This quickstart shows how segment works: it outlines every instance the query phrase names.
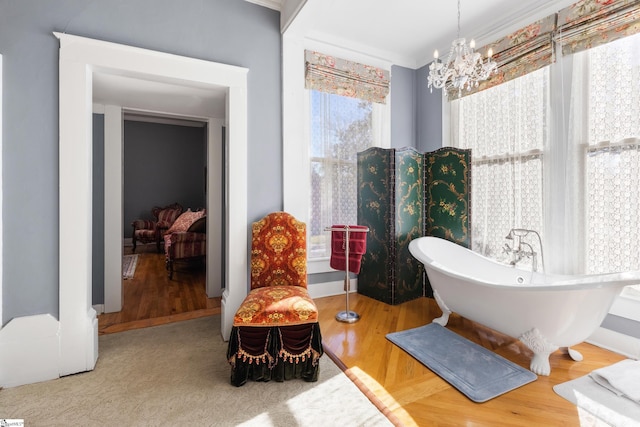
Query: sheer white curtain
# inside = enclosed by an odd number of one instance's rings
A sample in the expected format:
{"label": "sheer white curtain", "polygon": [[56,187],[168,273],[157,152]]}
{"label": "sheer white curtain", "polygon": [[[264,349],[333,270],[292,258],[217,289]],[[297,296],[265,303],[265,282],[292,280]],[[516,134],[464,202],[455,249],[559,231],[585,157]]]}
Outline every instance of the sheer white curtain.
{"label": "sheer white curtain", "polygon": [[473,149],[472,198],[473,249],[495,259],[504,259],[502,252],[505,234],[513,227],[534,229],[543,235],[547,272],[571,274],[640,270],[640,124],[640,35],[635,35],[559,59],[554,65],[467,97],[451,102],[452,144]]}
{"label": "sheer white curtain", "polygon": [[[451,102],[452,146],[472,149],[472,249],[494,259],[505,259],[503,248],[506,242],[505,237],[512,228],[532,229],[544,236],[544,200],[543,196],[544,172],[544,150],[548,143],[549,127],[549,66],[494,87]],[[534,249],[540,254],[540,248]]]}
{"label": "sheer white curtain", "polygon": [[574,55],[571,127],[572,144],[581,155],[584,177],[578,190],[584,193],[584,271],[588,273],[602,273],[640,269],[640,35],[634,35]]}
{"label": "sheer white curtain", "polygon": [[373,146],[382,146],[383,137],[381,111],[384,107],[379,104],[359,99],[310,90],[309,94],[310,104],[310,195],[308,230],[308,255],[310,259],[319,258],[328,258],[330,254],[330,233],[324,229],[334,224],[355,224],[357,220],[357,153]]}

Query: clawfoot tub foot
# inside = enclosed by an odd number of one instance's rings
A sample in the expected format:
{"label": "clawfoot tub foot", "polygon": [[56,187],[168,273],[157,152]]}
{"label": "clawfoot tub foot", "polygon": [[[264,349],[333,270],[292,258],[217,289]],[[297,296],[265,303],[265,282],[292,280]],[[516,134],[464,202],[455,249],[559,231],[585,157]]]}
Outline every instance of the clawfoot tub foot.
{"label": "clawfoot tub foot", "polygon": [[570,356],[572,360],[577,361],[582,361],[583,359],[583,355],[578,351],[569,347],[565,347],[563,350]]}
{"label": "clawfoot tub foot", "polygon": [[518,339],[534,353],[530,365],[530,370],[539,375],[548,376],[550,373],[549,355],[560,348],[548,342],[544,336],[535,327],[520,336]]}
{"label": "clawfoot tub foot", "polygon": [[537,353],[532,357],[530,364],[530,370],[538,375],[549,376],[551,368],[550,369],[549,357],[550,353],[543,354]]}
{"label": "clawfoot tub foot", "polygon": [[441,310],[443,314],[431,322],[439,324],[445,327],[448,322],[449,317],[452,312],[448,308],[435,289],[434,292],[434,297],[438,306]]}

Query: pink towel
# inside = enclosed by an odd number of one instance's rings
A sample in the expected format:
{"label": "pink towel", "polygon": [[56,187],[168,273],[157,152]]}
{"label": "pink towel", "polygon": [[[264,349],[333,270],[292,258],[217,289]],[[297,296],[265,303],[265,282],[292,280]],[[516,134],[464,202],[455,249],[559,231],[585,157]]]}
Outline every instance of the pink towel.
{"label": "pink towel", "polygon": [[[357,274],[360,270],[362,256],[366,251],[366,241],[367,227],[356,225],[349,225],[349,271]],[[346,228],[345,231],[332,231],[331,246],[331,251],[330,266],[337,270],[346,271]],[[331,229],[341,228],[345,228],[345,225],[333,225]]]}

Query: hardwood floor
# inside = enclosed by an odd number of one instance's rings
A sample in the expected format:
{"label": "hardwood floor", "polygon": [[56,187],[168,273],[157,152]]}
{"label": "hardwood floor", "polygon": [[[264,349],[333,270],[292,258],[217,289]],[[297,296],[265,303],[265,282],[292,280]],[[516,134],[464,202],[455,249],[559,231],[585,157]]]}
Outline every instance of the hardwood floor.
{"label": "hardwood floor", "polygon": [[[350,308],[360,314],[361,320],[353,324],[335,322],[334,315],[344,309],[344,296],[320,298],[315,300],[320,312],[321,329],[325,348],[332,353],[363,383],[378,397],[404,426],[549,426],[553,425],[581,426],[580,417],[574,405],[554,393],[553,386],[585,375],[595,369],[609,365],[626,357],[586,343],[573,347],[584,355],[583,362],[575,362],[559,351],[552,354],[550,360],[552,371],[550,376],[541,376],[535,381],[484,403],[474,403],[409,355],[386,339],[385,334],[427,324],[441,313],[434,300],[422,298],[395,306],[388,305],[358,294],[350,294]],[[493,351],[518,365],[528,368],[531,352],[518,341],[456,315],[451,315],[447,328]]]}
{"label": "hardwood floor", "polygon": [[[552,354],[550,360],[552,371],[549,377],[541,376],[531,383],[484,403],[474,403],[398,347],[386,339],[386,334],[427,324],[441,312],[433,300],[424,298],[392,306],[358,294],[350,294],[350,308],[360,314],[361,320],[351,325],[335,321],[335,313],[344,310],[345,299],[343,295],[314,299],[319,309],[323,342],[327,355],[333,358],[355,382],[363,384],[397,424],[409,426],[517,426],[545,425],[581,426],[580,417],[575,406],[557,395],[552,389],[554,385],[583,376],[595,369],[609,365],[626,357],[586,343],[574,347],[584,355],[583,362],[575,362],[559,351]],[[204,286],[204,267],[196,265],[184,267],[175,273],[173,281],[168,279],[164,267],[163,255],[155,253],[155,249],[149,246],[141,250],[135,277],[124,282],[124,309],[118,313],[99,315],[99,334],[116,332],[220,313],[220,298],[206,298]],[[447,328],[489,349],[519,365],[528,368],[531,352],[518,341],[452,314]]]}
{"label": "hardwood floor", "polygon": [[[123,281],[123,309],[119,312],[98,315],[99,335],[195,318],[213,315],[220,313],[221,298],[207,298],[205,287],[206,273],[203,262],[177,263],[172,280],[168,279],[165,267],[164,254],[157,253],[154,245],[139,245],[136,251],[139,255],[134,277]],[[131,254],[131,247],[125,247],[124,254]]]}

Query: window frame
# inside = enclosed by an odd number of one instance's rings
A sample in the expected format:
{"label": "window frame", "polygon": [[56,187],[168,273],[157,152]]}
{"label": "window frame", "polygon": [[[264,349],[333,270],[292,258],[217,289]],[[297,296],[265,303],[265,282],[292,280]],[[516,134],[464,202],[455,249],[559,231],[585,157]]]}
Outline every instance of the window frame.
{"label": "window frame", "polygon": [[[611,140],[607,139],[593,144],[591,140],[591,135],[587,135],[581,145],[581,152],[583,169],[580,171],[583,175],[583,181],[587,181],[587,159],[591,153],[598,153],[602,148],[611,149],[615,149],[629,147],[636,147],[636,151],[640,151],[640,135],[633,136],[620,139],[615,138]],[[632,292],[631,287],[625,287],[615,301],[610,309],[609,314],[635,321],[640,322],[640,295],[638,295],[640,288],[637,284]],[[640,33],[626,36],[610,41],[611,44],[622,42],[622,40],[634,38],[633,45],[635,50],[640,44]],[[589,49],[577,52],[571,56],[575,57],[579,55],[580,60],[584,64],[589,64],[594,59],[588,56]],[[586,123],[586,127],[590,127],[589,104],[590,97],[587,93],[585,96],[585,110],[583,119]],[[587,225],[585,220],[584,247],[586,252],[588,248],[586,230]],[[585,90],[589,88],[588,76],[583,83]],[[604,49],[609,43],[596,46],[593,49]],[[587,202],[586,189],[582,189],[585,193],[584,198],[585,206]],[[585,270],[587,266],[586,254],[584,254],[585,260]]]}
{"label": "window frame", "polygon": [[[550,83],[551,95],[549,99],[549,113],[551,120],[549,140],[550,144],[554,139],[566,137],[568,123],[564,123],[563,118],[568,114],[571,95],[570,90],[573,76],[571,72],[575,55],[562,56],[558,45],[556,53],[557,61],[550,65]],[[624,291],[617,297],[609,311],[609,314],[621,317],[633,321],[640,322],[640,299]],[[442,120],[442,128],[448,132],[443,132],[443,145],[452,145],[453,139],[457,137],[457,130],[453,128],[457,122],[457,118],[452,116],[458,112],[452,110],[447,99],[443,93],[442,106],[443,111]],[[558,242],[559,237],[550,232],[547,237],[547,243],[543,242],[545,249],[545,254],[552,262],[562,256],[562,251],[555,253],[551,250]],[[553,181],[550,176],[543,188],[543,199],[548,200],[550,196],[548,184]],[[548,214],[543,218],[546,229],[551,230],[552,220]],[[558,152],[545,146],[547,161]],[[574,263],[573,267],[581,265],[585,260],[580,259],[570,261]],[[583,163],[578,173],[581,175],[585,172]],[[578,246],[585,246],[581,242]],[[548,163],[544,163],[546,169]]]}
{"label": "window frame", "polygon": [[[337,56],[349,60],[368,64],[382,68],[390,69],[391,64],[369,56],[293,35],[284,34],[283,40],[283,209],[305,223],[309,221],[310,189],[310,159],[309,155],[310,141],[310,95],[304,84],[304,50],[310,49]],[[390,124],[391,90],[385,104],[374,103],[373,111],[374,123],[378,128],[374,133],[380,135],[379,147],[390,148]],[[329,257],[308,259],[307,266],[308,275],[336,271],[329,266]]]}
{"label": "window frame", "polygon": [[[552,137],[552,112],[550,108],[550,99],[552,91],[552,69],[548,65],[525,74],[531,76],[534,72],[539,74],[544,85],[546,93],[543,97],[540,105],[543,109],[545,132],[540,146],[533,147],[521,147],[520,151],[505,153],[501,151],[490,153],[481,153],[481,157],[474,157],[472,152],[471,164],[473,185],[477,186],[477,178],[473,177],[473,168],[482,165],[491,165],[496,163],[518,167],[518,163],[525,163],[530,160],[540,160],[540,186],[542,209],[542,215],[539,228],[533,227],[543,238],[543,248],[545,247],[545,230],[550,230],[546,221],[545,209],[546,205],[545,194],[548,190],[547,186],[550,181],[547,175],[547,166],[549,155],[549,143]],[[465,97],[453,99],[449,102],[449,113],[443,120],[443,126],[448,126],[451,130],[449,144],[459,148],[473,148],[462,144],[463,132],[460,128],[460,116],[463,111],[463,104]],[[486,256],[500,262],[505,262],[506,256],[497,247],[493,247],[494,253],[489,252],[492,242],[472,239],[473,249]],[[516,84],[517,80],[526,77],[523,75],[504,82],[504,85]],[[529,262],[520,263],[519,268],[528,269],[533,268]],[[499,85],[488,87],[485,91],[498,90]],[[538,244],[534,241],[534,247],[536,251],[542,250],[546,254],[545,249],[538,249]],[[472,219],[477,219],[479,215],[474,213],[472,209]],[[501,230],[501,234],[506,235],[509,229]],[[471,97],[480,95],[476,92],[467,96]],[[510,94],[518,88],[507,89]],[[499,97],[506,96],[502,93],[497,93]],[[471,204],[479,205],[475,201]],[[482,248],[478,247],[478,243],[482,245]],[[514,193],[519,192],[513,188]],[[526,228],[531,227],[520,224]],[[443,102],[448,102],[445,98]]]}

